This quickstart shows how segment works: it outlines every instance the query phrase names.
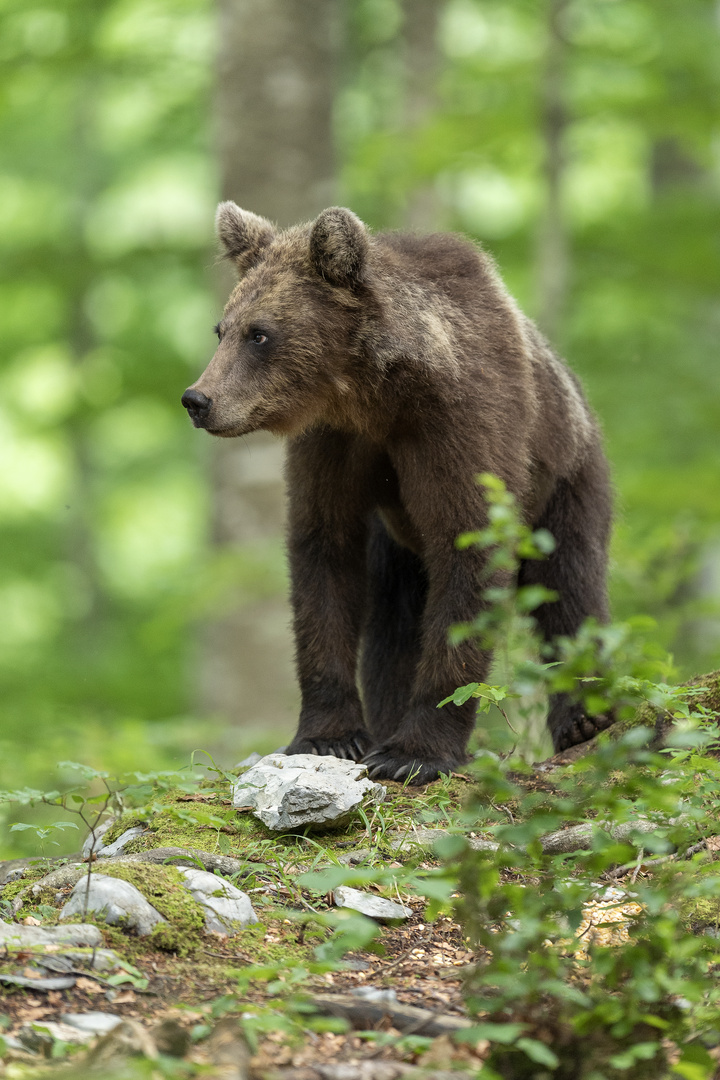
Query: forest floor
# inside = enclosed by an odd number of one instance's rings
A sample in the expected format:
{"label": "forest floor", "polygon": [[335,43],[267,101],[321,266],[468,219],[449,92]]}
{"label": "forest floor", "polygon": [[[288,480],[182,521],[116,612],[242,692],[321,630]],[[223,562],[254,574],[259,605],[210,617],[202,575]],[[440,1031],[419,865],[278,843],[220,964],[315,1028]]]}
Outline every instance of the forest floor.
{"label": "forest floor", "polygon": [[[231,805],[229,776],[218,773],[196,785],[156,791],[146,807],[125,809],[102,839],[106,843],[138,824],[145,830],[127,845],[127,855],[174,848],[238,861],[236,884],[249,895],[260,920],[229,937],[206,933],[197,921],[178,925],[171,941],[136,936],[99,922],[104,944],[128,965],[122,982],[91,973],[78,973],[73,986],[59,989],[43,987],[32,949],[6,948],[0,956],[0,972],[37,980],[37,986],[0,986],[0,1022],[6,1042],[0,1077],[131,1077],[203,1076],[218,1080],[388,1080],[429,1074],[438,1077],[477,1072],[488,1055],[488,1041],[461,1030],[472,1026],[463,1000],[464,983],[483,953],[472,949],[460,925],[445,913],[429,920],[426,898],[388,886],[387,880],[411,867],[422,873],[440,865],[431,838],[448,834],[473,788],[470,778],[461,774],[415,789],[388,782],[386,800],[333,832],[277,835]],[[413,911],[405,922],[383,926],[374,942],[345,951],[341,961],[321,964],[323,943],[331,940],[326,916],[334,913],[331,895],[309,890],[300,875],[329,868],[368,871],[368,880],[358,887],[399,900]],[[59,910],[73,884],[44,886],[43,877],[67,860],[23,860],[0,864],[3,918],[28,926],[56,926]],[[138,881],[147,872],[158,910],[177,886],[176,867],[98,859],[88,868]],[[111,1013],[127,1023],[89,1044],[67,1042],[51,1028],[70,1014]],[[557,790],[557,781],[588,746],[554,757],[513,779],[539,803]],[[576,935],[628,938],[621,900],[597,917],[590,911]],[[387,871],[384,883],[372,883],[372,871]],[[611,874],[607,884],[621,887],[625,876]],[[512,821],[513,807],[495,807]],[[639,861],[632,880],[646,872]],[[714,849],[711,837],[706,846],[712,860]]]}

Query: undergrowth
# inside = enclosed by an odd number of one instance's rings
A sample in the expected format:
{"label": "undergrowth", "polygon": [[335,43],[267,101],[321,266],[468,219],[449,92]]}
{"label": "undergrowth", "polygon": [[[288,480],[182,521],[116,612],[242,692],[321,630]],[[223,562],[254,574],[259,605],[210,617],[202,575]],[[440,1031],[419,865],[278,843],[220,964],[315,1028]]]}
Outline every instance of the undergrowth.
{"label": "undergrowth", "polygon": [[[675,687],[668,680],[669,663],[643,646],[640,625],[586,625],[550,659],[534,639],[532,610],[551,599],[545,592],[510,587],[494,591],[479,618],[453,632],[505,653],[504,685],[470,684],[451,695],[458,704],[475,696],[481,711],[521,702],[538,691],[566,691],[580,698],[591,715],[613,711],[620,722],[573,764],[540,773],[522,762],[508,715],[504,736],[478,754],[463,777],[449,777],[421,792],[391,786],[391,798],[337,833],[273,836],[249,816],[238,816],[229,804],[232,777],[211,763],[205,777],[136,775],[123,783],[104,783],[97,805],[122,815],[109,837],[136,823],[149,828],[135,846],[184,846],[230,854],[240,862],[234,881],[250,892],[262,922],[236,939],[240,963],[225,965],[232,991],[215,1000],[208,1019],[236,1014],[252,1047],[269,1031],[281,1031],[291,1043],[309,1031],[342,1030],[345,1022],[314,1015],[308,993],[326,974],[343,970],[348,953],[382,949],[382,930],[371,919],[330,905],[329,893],[340,884],[423,899],[426,922],[442,913],[459,921],[476,957],[466,976],[463,995],[473,1025],[455,1039],[474,1043],[483,1080],[671,1080],[710,1080],[716,1076],[720,1038],[720,869],[714,861],[719,791],[717,672],[703,684]],[[543,557],[553,541],[522,526],[510,496],[497,480],[485,476],[489,507],[489,527],[460,541],[488,548],[489,566],[513,570],[520,558]],[[66,793],[6,792],[5,800],[92,810],[88,795]],[[580,825],[585,839],[579,850],[557,850],[547,837]],[[413,824],[439,828],[432,857],[411,842]],[[202,927],[193,923],[190,948],[202,941]],[[250,1011],[247,997],[254,986],[263,990]],[[344,856],[354,851],[361,856],[353,867]]]}

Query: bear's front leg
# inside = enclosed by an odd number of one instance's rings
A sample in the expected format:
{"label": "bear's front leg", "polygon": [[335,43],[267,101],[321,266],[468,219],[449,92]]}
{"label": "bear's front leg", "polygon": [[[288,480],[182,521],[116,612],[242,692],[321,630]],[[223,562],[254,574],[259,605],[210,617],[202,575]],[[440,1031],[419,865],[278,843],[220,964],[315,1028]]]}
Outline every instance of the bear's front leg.
{"label": "bear's front leg", "polygon": [[[460,612],[451,597],[435,595],[431,584],[423,627],[423,653],[417,670],[414,688],[409,706],[391,737],[383,739],[381,733],[372,733],[381,739],[364,759],[371,779],[385,778],[417,785],[425,784],[460,768],[468,761],[467,745],[475,723],[476,703],[473,698],[460,707],[451,703],[438,709],[438,703],[460,686],[473,681],[485,681],[490,657],[468,642],[453,648],[448,643],[448,631],[451,624],[471,618],[470,611]],[[470,558],[466,573],[457,573],[458,584],[464,580],[465,596],[477,596],[475,559]],[[477,603],[471,615],[477,614],[480,599]]]}
{"label": "bear's front leg", "polygon": [[366,729],[356,679],[358,649],[365,604],[366,546],[367,531],[362,479],[358,477],[345,438],[334,432],[313,432],[292,441],[288,457],[289,523],[288,551],[290,564],[297,668],[301,693],[301,710],[297,733],[287,750],[288,754],[310,753],[360,761],[372,742]]}
{"label": "bear's front leg", "polygon": [[[476,703],[473,699],[459,707],[451,703],[438,709],[438,703],[463,684],[485,681],[490,657],[468,641],[453,648],[447,637],[451,625],[472,620],[481,609],[483,589],[490,583],[481,578],[486,556],[478,549],[458,550],[454,544],[459,533],[483,526],[487,511],[471,475],[465,484],[456,483],[454,495],[445,475],[436,476],[430,463],[423,463],[422,469],[414,467],[403,486],[403,474],[398,467],[404,505],[425,545],[422,555],[429,585],[421,629],[422,648],[409,701],[391,734],[371,729],[376,742],[365,759],[371,779],[385,778],[420,785],[460,768],[467,760],[467,744],[475,723]],[[413,484],[413,473],[420,478]]]}

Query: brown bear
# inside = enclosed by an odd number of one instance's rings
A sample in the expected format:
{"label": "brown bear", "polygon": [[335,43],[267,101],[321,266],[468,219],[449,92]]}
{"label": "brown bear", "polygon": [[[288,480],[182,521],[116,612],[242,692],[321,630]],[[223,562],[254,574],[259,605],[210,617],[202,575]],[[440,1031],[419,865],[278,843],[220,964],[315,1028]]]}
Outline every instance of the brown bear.
{"label": "brown bear", "polygon": [[[476,704],[436,706],[459,685],[486,679],[490,657],[469,641],[451,648],[448,629],[477,615],[483,601],[482,550],[458,550],[455,538],[487,521],[486,504],[476,478],[482,471],[498,475],[513,493],[528,525],[549,529],[557,544],[550,558],[521,564],[521,583],[541,583],[559,595],[534,613],[545,639],[574,634],[586,616],[607,619],[606,570],[611,513],[610,485],[598,428],[575,378],[508,294],[488,254],[456,235],[372,234],[347,208],[328,208],[313,222],[281,231],[268,221],[225,201],[216,214],[219,239],[240,276],[216,330],[220,343],[207,369],[181,399],[194,425],[223,438],[264,430],[288,437],[289,551],[301,709],[298,731],[287,752],[326,754],[367,761],[371,777],[426,783],[464,763]],[[556,750],[584,741],[610,720],[588,716],[572,698],[561,694],[551,698],[548,722]]]}

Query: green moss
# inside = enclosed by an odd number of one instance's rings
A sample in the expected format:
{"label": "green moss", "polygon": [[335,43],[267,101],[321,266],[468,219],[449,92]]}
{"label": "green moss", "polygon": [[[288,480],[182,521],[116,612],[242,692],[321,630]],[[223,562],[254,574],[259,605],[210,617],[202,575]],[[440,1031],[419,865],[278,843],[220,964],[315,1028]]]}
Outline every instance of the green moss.
{"label": "green moss", "polygon": [[254,964],[263,965],[285,964],[292,966],[313,959],[313,949],[326,935],[326,931],[310,932],[306,926],[302,927],[282,917],[284,913],[275,908],[262,910],[262,906],[257,912],[259,917],[265,916],[261,922],[245,927],[237,943],[238,950]]}
{"label": "green moss", "polygon": [[709,673],[695,677],[686,684],[694,689],[703,689],[702,693],[688,697],[691,706],[704,708],[711,712],[720,713],[720,669]]}
{"label": "green moss", "polygon": [[205,922],[203,909],[185,887],[183,876],[176,867],[139,863],[121,863],[102,867],[103,873],[126,881],[135,886],[166,920],[167,924],[158,924],[146,939],[150,946],[186,956],[203,943]]}
{"label": "green moss", "polygon": [[680,907],[680,915],[683,923],[695,930],[720,929],[720,897],[685,898]]}
{"label": "green moss", "polygon": [[26,889],[36,881],[43,877],[52,870],[56,869],[61,865],[60,861],[56,864],[50,864],[44,862],[40,864],[26,867],[22,878],[6,883],[2,888],[2,900],[5,902],[12,902],[19,893]]}
{"label": "green moss", "polygon": [[[703,692],[684,695],[684,699],[692,710],[706,710],[711,713],[720,713],[720,669],[706,674],[697,676],[687,682],[688,687]],[[657,730],[659,735],[665,733],[671,725],[668,718],[660,714],[658,710],[648,702],[643,702],[632,717],[617,722],[611,729],[612,736],[617,738],[632,728],[642,726]]]}
{"label": "green moss", "polygon": [[131,828],[138,827],[147,827],[147,823],[140,818],[137,814],[127,813],[117,819],[102,837],[98,846],[107,846],[115,841],[126,831]]}

